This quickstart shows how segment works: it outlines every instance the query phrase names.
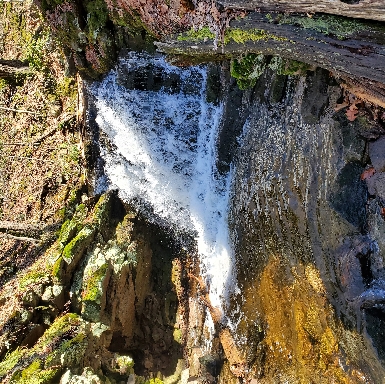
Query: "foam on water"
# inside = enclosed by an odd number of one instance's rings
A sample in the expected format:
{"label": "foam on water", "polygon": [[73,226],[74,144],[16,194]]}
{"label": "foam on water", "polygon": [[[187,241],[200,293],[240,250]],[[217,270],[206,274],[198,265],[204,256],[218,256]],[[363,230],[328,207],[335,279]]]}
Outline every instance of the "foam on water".
{"label": "foam on water", "polygon": [[[118,189],[121,197],[127,201],[135,204],[150,206],[155,216],[174,228],[195,234],[201,261],[201,271],[210,286],[210,297],[213,305],[222,307],[227,298],[229,284],[235,286],[232,271],[233,257],[229,243],[228,218],[230,175],[226,177],[220,176],[216,169],[216,152],[215,148],[222,108],[206,101],[207,68],[201,67],[192,67],[185,69],[172,66],[161,57],[151,57],[135,53],[121,60],[117,70],[111,72],[103,81],[92,86],[91,91],[96,100],[97,116],[96,121],[101,131],[108,137],[108,141],[117,148],[113,150],[101,144],[101,156],[104,160],[104,171],[108,184],[97,182],[98,191],[106,189]],[[129,76],[145,69],[149,68],[163,78],[165,84],[167,78],[179,79],[178,86],[173,88],[165,86],[156,91],[118,85],[124,82],[122,72]]]}

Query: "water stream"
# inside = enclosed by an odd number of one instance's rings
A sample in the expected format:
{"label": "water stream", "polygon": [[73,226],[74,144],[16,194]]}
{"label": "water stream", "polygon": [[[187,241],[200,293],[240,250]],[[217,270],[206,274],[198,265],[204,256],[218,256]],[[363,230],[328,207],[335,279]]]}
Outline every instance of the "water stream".
{"label": "water stream", "polygon": [[220,175],[216,168],[216,143],[222,111],[221,105],[214,105],[206,100],[207,69],[203,67],[194,67],[183,69],[168,64],[163,57],[151,57],[143,54],[131,53],[119,62],[117,69],[111,72],[102,82],[94,84],[91,90],[96,100],[97,116],[96,121],[102,133],[108,137],[108,143],[114,147],[112,151],[106,146],[101,145],[101,156],[104,160],[104,177],[97,180],[97,193],[109,189],[118,189],[121,198],[135,205],[142,211],[152,212],[147,219],[156,220],[180,233],[187,232],[195,237],[201,262],[201,271],[209,287],[212,304],[220,309],[227,300],[229,283],[234,287],[233,274],[233,253],[230,245],[227,221],[228,215],[231,173]]}

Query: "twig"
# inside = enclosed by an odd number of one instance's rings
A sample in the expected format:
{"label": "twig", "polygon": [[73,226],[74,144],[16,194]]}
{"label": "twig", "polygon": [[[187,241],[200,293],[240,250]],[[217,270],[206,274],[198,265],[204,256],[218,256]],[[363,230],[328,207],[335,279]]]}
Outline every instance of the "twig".
{"label": "twig", "polygon": [[[30,242],[37,243],[41,240],[38,239],[29,237],[17,236],[6,233],[0,233],[0,238],[6,238],[15,240],[26,241]],[[1,0],[0,1],[1,3]]]}
{"label": "twig", "polygon": [[38,231],[42,230],[42,224],[23,222],[19,222],[11,221],[3,220],[5,221],[0,221],[0,231],[1,229],[10,230],[16,230],[14,229],[20,230],[24,230],[22,231],[29,230]]}
{"label": "twig", "polygon": [[39,143],[48,137],[57,132],[57,127],[56,127],[52,129],[46,133],[42,135],[36,139],[34,140],[33,144],[35,144]]}
{"label": "twig", "polygon": [[[37,115],[41,115],[37,113],[32,111],[16,109],[12,108],[4,107],[0,106],[0,110],[10,111],[14,112],[23,113],[27,113]],[[1,3],[2,0],[0,0]]]}
{"label": "twig", "polygon": [[45,162],[56,163],[52,160],[50,160],[39,158],[28,157],[18,156],[7,156],[7,159],[24,159],[28,160],[41,161]]}

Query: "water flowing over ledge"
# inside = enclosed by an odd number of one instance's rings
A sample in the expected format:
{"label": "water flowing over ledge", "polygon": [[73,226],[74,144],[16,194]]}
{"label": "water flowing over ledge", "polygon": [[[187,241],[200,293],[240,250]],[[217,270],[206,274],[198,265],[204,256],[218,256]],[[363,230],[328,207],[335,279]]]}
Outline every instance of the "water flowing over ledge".
{"label": "water flowing over ledge", "polygon": [[207,68],[203,67],[179,68],[166,63],[163,57],[152,57],[142,54],[132,53],[120,60],[116,70],[112,71],[103,81],[92,86],[91,91],[96,99],[97,116],[96,121],[101,131],[108,139],[111,150],[105,145],[101,145],[101,156],[105,162],[104,167],[105,177],[97,180],[97,193],[109,189],[118,189],[121,197],[141,209],[152,212],[150,220],[157,220],[179,232],[190,232],[196,238],[201,264],[201,270],[208,284],[212,304],[221,308],[228,295],[228,285],[235,286],[232,269],[233,259],[227,223],[230,189],[231,172],[225,176],[219,174],[216,168],[216,145],[222,108],[206,101]]}

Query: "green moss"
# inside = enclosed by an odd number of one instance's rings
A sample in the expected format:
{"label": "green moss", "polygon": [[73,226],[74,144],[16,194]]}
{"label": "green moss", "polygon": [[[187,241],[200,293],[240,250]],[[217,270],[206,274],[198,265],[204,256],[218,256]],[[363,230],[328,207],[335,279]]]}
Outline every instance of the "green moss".
{"label": "green moss", "polygon": [[157,378],[155,378],[145,381],[145,384],[164,384],[164,383],[161,379]]}
{"label": "green moss", "polygon": [[44,269],[40,268],[38,269],[34,269],[30,271],[24,275],[19,278],[19,284],[20,290],[24,290],[29,286],[40,283],[45,282],[49,279],[47,271]]}
{"label": "green moss", "polygon": [[106,193],[100,197],[94,208],[93,217],[93,223],[101,227],[105,225],[108,222],[109,218],[111,198],[110,194]]}
{"label": "green moss", "polygon": [[88,36],[90,41],[94,41],[96,38],[100,30],[102,30],[106,25],[109,19],[108,9],[105,1],[101,0],[95,0],[90,2],[86,5],[87,13],[87,20]]}
{"label": "green moss", "polygon": [[9,84],[8,83],[5,79],[0,79],[0,92],[8,87]]}
{"label": "green moss", "polygon": [[37,37],[33,37],[26,46],[23,56],[25,57],[28,62],[30,67],[38,71],[44,71],[49,72],[47,61],[46,63],[47,52],[47,48],[48,42],[50,38],[49,32],[47,30],[43,30]]}
{"label": "green moss", "polygon": [[74,220],[66,220],[63,224],[60,230],[58,238],[58,242],[59,242],[61,246],[65,246],[75,235],[81,228],[81,225],[79,229],[79,223],[78,223]]}
{"label": "green moss", "polygon": [[306,29],[311,29],[327,35],[333,35],[341,40],[345,39],[358,32],[367,28],[367,27],[363,22],[353,19],[331,15],[323,15],[319,16],[308,17],[292,16],[285,16],[280,18],[279,21],[282,24],[294,24]]}
{"label": "green moss", "polygon": [[95,232],[95,229],[89,225],[86,225],[78,234],[75,238],[70,241],[65,247],[62,254],[63,259],[68,263],[72,261],[74,257],[77,253],[82,251],[84,247],[84,243],[88,243],[88,242]]}
{"label": "green moss", "polygon": [[60,346],[47,356],[45,363],[47,367],[54,366],[60,364],[64,366],[70,366],[76,364],[78,364],[84,353],[86,346],[86,336],[84,332],[80,332],[69,340],[66,340],[61,343]]}
{"label": "green moss", "polygon": [[273,57],[270,62],[268,66],[270,69],[274,70],[277,74],[282,75],[300,75],[305,74],[312,67],[308,64],[294,60],[284,59],[280,57]]}
{"label": "green moss", "polygon": [[108,269],[108,264],[104,264],[98,269],[92,273],[92,274],[86,281],[85,287],[82,296],[84,301],[91,301],[98,302],[102,294],[102,283],[104,279]]}
{"label": "green moss", "polygon": [[[38,341],[32,349],[17,349],[6,357],[0,364],[0,377],[11,373],[11,382],[26,384],[43,384],[53,382],[56,378],[57,373],[62,367],[71,366],[79,363],[79,359],[83,356],[86,346],[85,334],[79,330],[82,323],[81,319],[77,314],[69,313],[56,319],[54,322]],[[67,336],[71,336],[70,340]]]}
{"label": "green moss", "polygon": [[237,43],[243,44],[249,41],[258,41],[263,40],[265,41],[270,40],[285,41],[289,40],[286,38],[267,33],[265,30],[257,29],[251,29],[247,30],[235,28],[230,28],[225,31],[224,42],[226,44],[230,43],[232,40]]}
{"label": "green moss", "polygon": [[259,55],[251,53],[240,59],[233,59],[231,62],[230,72],[232,77],[234,77],[237,81],[238,87],[242,90],[251,88],[255,85],[257,80],[261,75],[266,67],[266,63],[264,55]]}
{"label": "green moss", "polygon": [[182,343],[182,331],[179,329],[175,328],[173,333],[173,337],[176,342],[180,344]]}
{"label": "green moss", "polygon": [[60,280],[61,278],[61,274],[63,263],[64,262],[63,257],[60,256],[56,261],[53,266],[52,269],[52,276],[55,278]]}
{"label": "green moss", "polygon": [[0,362],[0,377],[4,376],[5,375],[10,372],[23,357],[26,354],[27,350],[18,347],[17,349],[12,352],[7,354],[4,358],[2,362]]}
{"label": "green moss", "polygon": [[81,318],[76,314],[72,313],[68,313],[63,316],[56,318],[54,322],[50,327],[43,335],[39,340],[34,349],[34,350],[38,351],[43,349],[49,344],[56,338],[65,333],[77,327],[81,324]]}
{"label": "green moss", "polygon": [[58,369],[46,369],[42,368],[42,361],[38,360],[33,361],[28,367],[21,371],[17,371],[12,377],[12,381],[21,384],[43,384],[52,382],[58,371]]}
{"label": "green moss", "polygon": [[211,40],[215,39],[215,33],[211,32],[211,30],[207,26],[200,29],[196,30],[193,28],[187,32],[183,34],[182,34],[177,37],[178,41],[200,41]]}

